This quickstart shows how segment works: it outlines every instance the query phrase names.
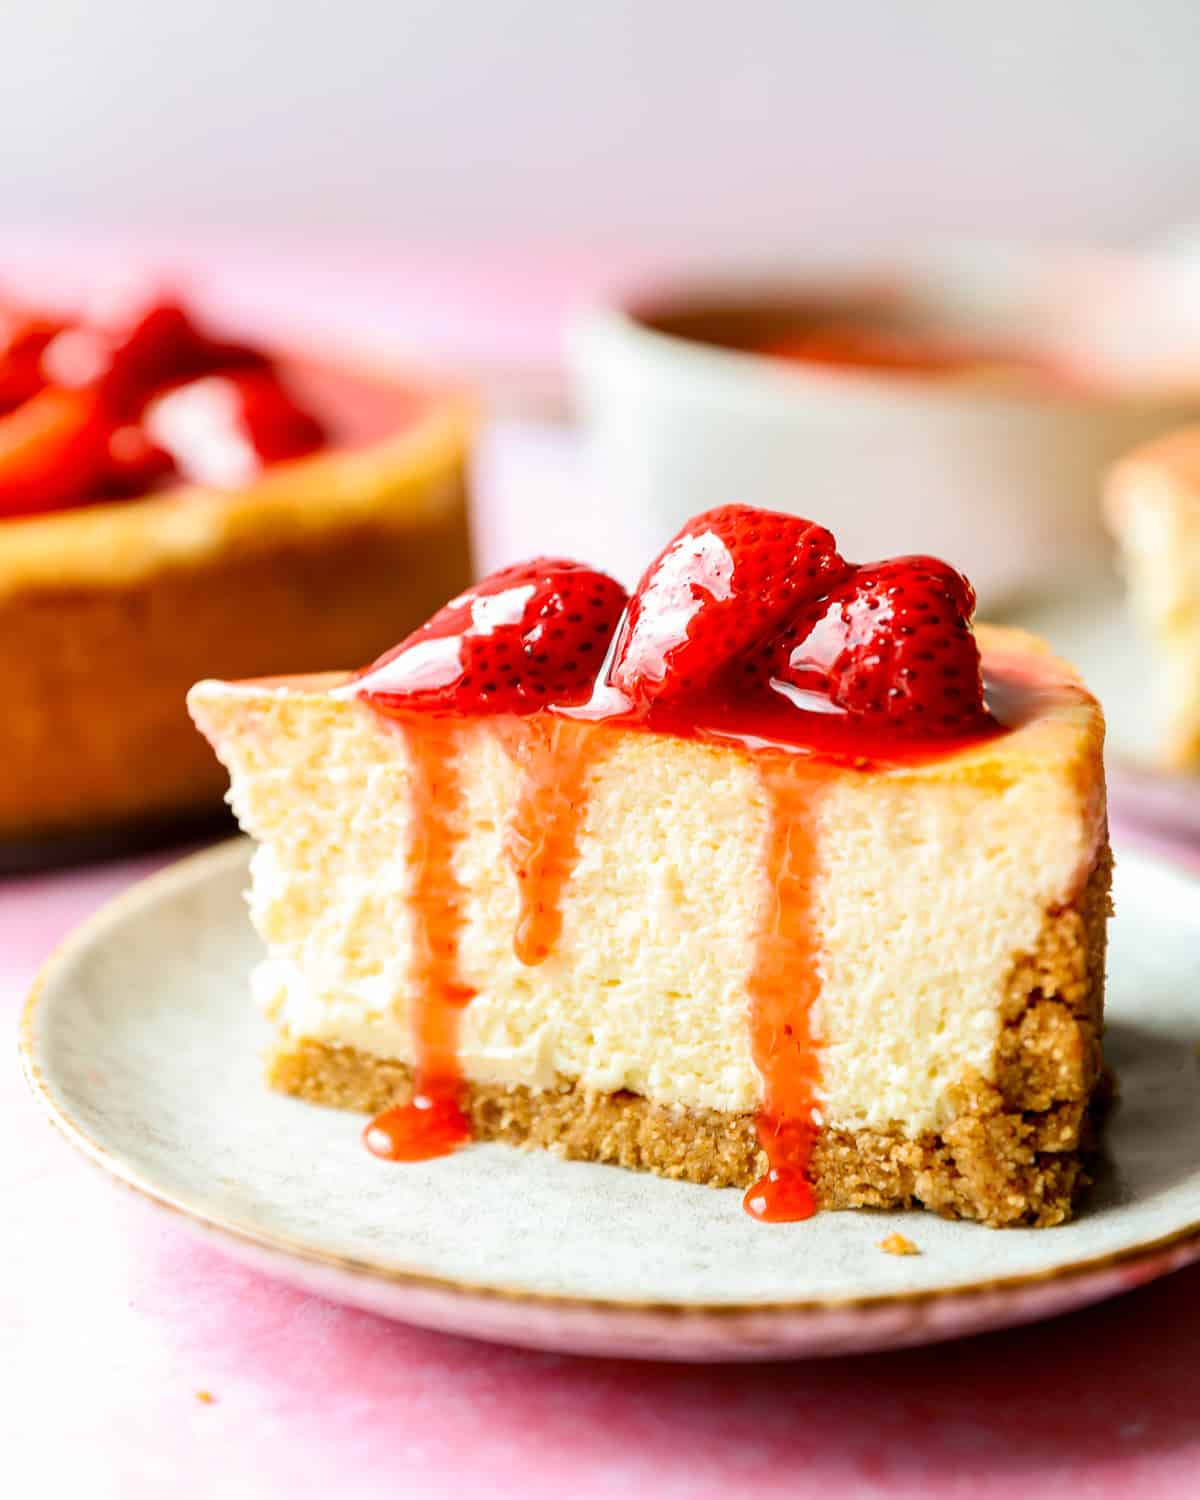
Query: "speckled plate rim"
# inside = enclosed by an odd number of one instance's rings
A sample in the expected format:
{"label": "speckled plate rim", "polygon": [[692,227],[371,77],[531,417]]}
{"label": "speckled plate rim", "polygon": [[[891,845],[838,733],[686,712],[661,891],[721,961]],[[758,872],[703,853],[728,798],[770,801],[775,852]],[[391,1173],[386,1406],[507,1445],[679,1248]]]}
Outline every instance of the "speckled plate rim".
{"label": "speckled plate rim", "polygon": [[[55,1127],[88,1161],[144,1200],[179,1217],[241,1259],[281,1275],[289,1265],[310,1290],[407,1321],[538,1348],[561,1347],[561,1341],[512,1325],[479,1334],[474,1315],[447,1313],[449,1304],[492,1305],[608,1317],[633,1316],[659,1325],[697,1319],[761,1329],[764,1320],[786,1319],[792,1330],[781,1352],[752,1339],[743,1349],[718,1353],[717,1357],[748,1359],[895,1347],[1030,1321],[1108,1298],[1200,1260],[1200,1219],[1157,1239],[1035,1271],[937,1288],[875,1295],[739,1303],[595,1298],[443,1276],[390,1262],[348,1256],[196,1206],[109,1150],[79,1123],[38,1063],[35,1021],[44,993],[75,957],[126,916],[195,883],[216,877],[246,861],[249,840],[238,837],[193,854],[129,887],[73,930],[45,961],[32,986],[20,1017],[18,1048],[26,1084]],[[794,1320],[819,1320],[833,1315],[900,1312],[915,1313],[916,1320],[883,1335],[837,1339],[830,1348],[798,1349]],[[425,1295],[424,1314],[390,1311],[367,1288],[383,1285]],[[569,1341],[581,1352],[647,1354],[650,1350],[625,1348],[626,1340],[578,1336]],[[1132,840],[1140,856],[1200,891],[1200,878]],[[935,1308],[959,1308],[964,1315],[946,1325],[922,1315]],[[1011,1295],[1049,1293],[1009,1308],[1002,1305]],[[654,1353],[659,1358],[699,1357],[667,1348]]]}

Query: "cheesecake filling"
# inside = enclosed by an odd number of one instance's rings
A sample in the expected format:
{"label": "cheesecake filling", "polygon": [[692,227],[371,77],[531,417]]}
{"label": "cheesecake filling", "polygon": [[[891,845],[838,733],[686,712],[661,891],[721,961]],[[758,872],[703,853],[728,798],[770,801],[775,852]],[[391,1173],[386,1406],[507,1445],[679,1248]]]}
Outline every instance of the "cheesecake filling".
{"label": "cheesecake filling", "polygon": [[[541,963],[524,965],[513,946],[526,894],[505,851],[520,799],[521,777],[497,720],[461,726],[454,751],[460,799],[454,818],[454,867],[464,896],[458,948],[463,981],[476,993],[459,1015],[458,1058],[465,1078],[545,1089],[566,1078],[598,1092],[632,1091],[663,1104],[747,1114],[763,1105],[766,1089],[750,1022],[752,986],[762,933],[780,922],[781,902],[769,868],[770,802],[760,755],[729,747],[593,726],[572,871],[562,882],[559,938]],[[1019,952],[1031,950],[1047,910],[1069,902],[1091,865],[1101,829],[1081,794],[1054,769],[1054,746],[1073,731],[1070,702],[1060,722],[1050,717],[1014,733],[1044,774],[964,764],[960,777],[934,778],[921,768],[858,772],[845,768],[800,786],[812,842],[797,817],[786,826],[802,862],[812,859],[812,964],[793,968],[792,1000],[810,973],[819,980],[809,1011],[821,1062],[815,1101],[820,1124],[917,1134],[941,1128],[953,1115],[952,1092],[966,1065],[990,1078],[1005,981]],[[303,762],[288,768],[267,743],[235,769],[233,802],[244,822],[266,841],[255,855],[252,910],[272,950],[255,985],[261,1002],[288,1038],[322,1040],[413,1063],[414,945],[407,738],[357,704],[296,702],[293,738],[309,746]],[[347,827],[340,826],[347,801],[358,809]]]}

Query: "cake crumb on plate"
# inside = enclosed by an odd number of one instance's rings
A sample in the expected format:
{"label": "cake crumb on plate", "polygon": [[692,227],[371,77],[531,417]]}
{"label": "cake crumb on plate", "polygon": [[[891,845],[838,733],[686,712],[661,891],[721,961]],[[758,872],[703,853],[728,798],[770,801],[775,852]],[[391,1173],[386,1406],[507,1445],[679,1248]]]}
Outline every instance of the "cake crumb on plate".
{"label": "cake crumb on plate", "polygon": [[902,1256],[913,1256],[921,1253],[917,1245],[912,1240],[894,1231],[879,1242],[878,1248],[888,1254]]}

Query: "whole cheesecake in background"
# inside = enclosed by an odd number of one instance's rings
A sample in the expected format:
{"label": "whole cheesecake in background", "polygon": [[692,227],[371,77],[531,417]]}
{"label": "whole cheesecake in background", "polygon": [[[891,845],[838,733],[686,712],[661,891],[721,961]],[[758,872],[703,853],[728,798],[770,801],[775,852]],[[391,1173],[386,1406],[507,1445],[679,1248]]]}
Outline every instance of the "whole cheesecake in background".
{"label": "whole cheesecake in background", "polygon": [[802,1218],[817,1208],[921,1206],[994,1224],[1054,1224],[1069,1216],[1085,1185],[1099,1082],[1109,875],[1100,709],[1072,671],[1029,635],[971,626],[971,586],[943,562],[917,556],[857,568],[842,559],[828,530],[797,518],[731,505],[693,519],[651,564],[631,600],[613,579],[573,561],[540,558],[485,578],[364,672],[267,683],[200,682],[188,702],[230,774],[232,805],[260,846],[253,859],[252,917],[268,948],[253,987],[276,1032],[270,1082],[306,1099],[377,1114],[365,1141],[378,1155],[413,1160],[490,1138],[745,1191],[746,1208],[761,1219]]}
{"label": "whole cheesecake in background", "polygon": [[188,687],[200,674],[265,675],[366,658],[385,648],[470,577],[464,477],[472,410],[461,393],[423,387],[387,374],[269,353],[211,335],[174,299],[127,306],[98,319],[53,317],[0,305],[0,693],[7,708],[0,736],[0,850],[181,820],[218,808],[224,779],[196,739],[182,703]]}
{"label": "whole cheesecake in background", "polygon": [[1200,426],[1171,433],[1134,451],[1108,474],[1104,504],[1110,528],[1119,545],[1132,607],[1148,638],[1161,728],[1161,754],[1164,764],[1182,770],[1200,771]]}

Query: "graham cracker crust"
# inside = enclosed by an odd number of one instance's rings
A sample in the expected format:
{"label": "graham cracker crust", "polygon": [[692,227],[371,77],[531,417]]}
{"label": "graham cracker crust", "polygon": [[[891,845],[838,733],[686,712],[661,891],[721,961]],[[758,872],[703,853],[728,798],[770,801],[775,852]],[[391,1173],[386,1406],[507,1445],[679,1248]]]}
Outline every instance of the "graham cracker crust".
{"label": "graham cracker crust", "polygon": [[[1096,1113],[1105,1093],[1101,1046],[1107,919],[1110,913],[1111,854],[1105,843],[1077,901],[1048,912],[1036,950],[1015,960],[1008,980],[992,1081],[967,1074],[956,1092],[954,1120],[940,1132],[909,1138],[898,1132],[828,1129],[816,1141],[809,1171],[818,1203],[825,1209],[925,1207],[944,1216],[977,1220],[991,1226],[1049,1226],[1068,1220],[1089,1182],[1088,1161],[1096,1149]],[[563,1079],[551,1090],[470,1082],[464,1102],[475,1138],[546,1149],[563,1158],[609,1163],[715,1187],[747,1187],[767,1169],[757,1141],[754,1115],[664,1106],[630,1093],[596,1094]],[[308,1041],[279,1050],[268,1065],[271,1086],[308,1101],[374,1114],[411,1096],[412,1076],[408,1065],[336,1045]]]}

